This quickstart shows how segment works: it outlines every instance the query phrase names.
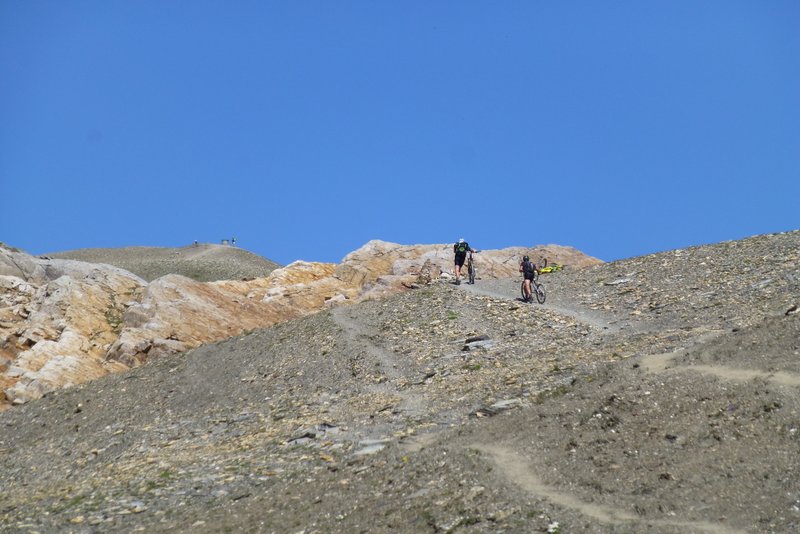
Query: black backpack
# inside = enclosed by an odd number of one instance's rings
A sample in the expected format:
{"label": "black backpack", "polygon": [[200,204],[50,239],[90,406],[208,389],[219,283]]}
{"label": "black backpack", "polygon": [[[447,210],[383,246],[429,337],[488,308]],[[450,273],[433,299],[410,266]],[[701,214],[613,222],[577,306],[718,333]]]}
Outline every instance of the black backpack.
{"label": "black backpack", "polygon": [[459,254],[466,254],[466,253],[469,249],[470,248],[467,242],[462,242],[464,243],[457,243],[454,247],[455,252]]}
{"label": "black backpack", "polygon": [[523,269],[523,273],[527,275],[531,275],[534,274],[535,270],[535,265],[530,261],[524,261],[522,265]]}

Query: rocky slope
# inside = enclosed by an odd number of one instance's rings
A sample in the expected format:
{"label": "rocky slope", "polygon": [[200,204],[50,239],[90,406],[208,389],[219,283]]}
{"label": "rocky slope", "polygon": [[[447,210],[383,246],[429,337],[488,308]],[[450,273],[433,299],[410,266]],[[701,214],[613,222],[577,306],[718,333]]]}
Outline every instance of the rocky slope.
{"label": "rocky slope", "polygon": [[[149,282],[125,270],[105,264],[50,258],[34,258],[20,251],[0,247],[0,409],[34,399],[51,390],[76,384],[138,365],[151,358],[179,352],[312,313],[331,305],[354,302],[404,291],[439,278],[452,262],[450,246],[434,245],[403,246],[374,240],[351,254],[338,265],[298,261],[260,278],[236,279],[253,265],[252,254],[227,246],[197,246],[175,254],[147,249],[101,251],[95,250],[75,255],[95,260],[113,260],[142,272],[186,272],[187,265],[203,265],[204,273],[227,274],[228,279],[204,283],[178,274],[168,274]],[[599,262],[568,247],[548,246],[535,249],[508,249],[481,253],[481,268],[487,277],[512,274],[519,254],[531,252],[577,268]]]}
{"label": "rocky slope", "polygon": [[791,532],[800,529],[800,319],[800,231],[653,255],[542,276],[549,296],[544,306],[518,302],[519,278],[485,279],[470,287],[441,281],[390,297],[343,306],[148,362],[140,367],[56,392],[0,414],[0,526],[7,532],[556,532]]}

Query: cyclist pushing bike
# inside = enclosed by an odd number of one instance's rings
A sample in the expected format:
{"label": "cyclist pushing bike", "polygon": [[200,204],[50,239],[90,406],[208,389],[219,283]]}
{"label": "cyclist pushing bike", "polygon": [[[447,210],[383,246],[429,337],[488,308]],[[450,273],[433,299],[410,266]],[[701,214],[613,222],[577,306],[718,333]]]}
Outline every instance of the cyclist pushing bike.
{"label": "cyclist pushing bike", "polygon": [[531,285],[539,271],[536,265],[530,260],[529,256],[526,255],[520,264],[519,271],[523,273],[524,278],[523,285],[523,296],[525,302],[532,302],[532,292]]}
{"label": "cyclist pushing bike", "polygon": [[455,256],[454,261],[455,265],[456,285],[460,285],[461,271],[467,256],[467,252],[475,252],[462,237],[458,242],[453,245],[453,249]]}

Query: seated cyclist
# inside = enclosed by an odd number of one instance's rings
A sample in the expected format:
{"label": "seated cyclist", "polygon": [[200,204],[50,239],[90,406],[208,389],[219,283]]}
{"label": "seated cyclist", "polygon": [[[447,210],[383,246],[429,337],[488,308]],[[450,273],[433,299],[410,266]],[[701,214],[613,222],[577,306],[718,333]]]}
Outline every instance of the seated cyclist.
{"label": "seated cyclist", "polygon": [[524,279],[524,284],[525,302],[532,302],[532,295],[531,284],[535,276],[539,271],[535,264],[531,262],[529,256],[526,255],[520,264],[519,271],[523,273]]}

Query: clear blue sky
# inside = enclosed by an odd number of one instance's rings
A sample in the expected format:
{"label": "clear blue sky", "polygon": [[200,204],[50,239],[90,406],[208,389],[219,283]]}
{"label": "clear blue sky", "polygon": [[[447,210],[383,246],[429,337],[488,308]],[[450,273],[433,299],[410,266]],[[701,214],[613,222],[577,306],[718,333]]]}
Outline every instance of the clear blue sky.
{"label": "clear blue sky", "polygon": [[205,1],[149,0],[45,1],[0,0],[0,241],[35,254],[87,247],[179,246],[236,237],[240,246],[284,264],[296,259],[337,261],[372,238],[402,243],[448,243],[464,236],[476,249],[553,243],[572,246],[606,261],[666,250],[800,228],[800,2],[793,0],[535,1]]}

